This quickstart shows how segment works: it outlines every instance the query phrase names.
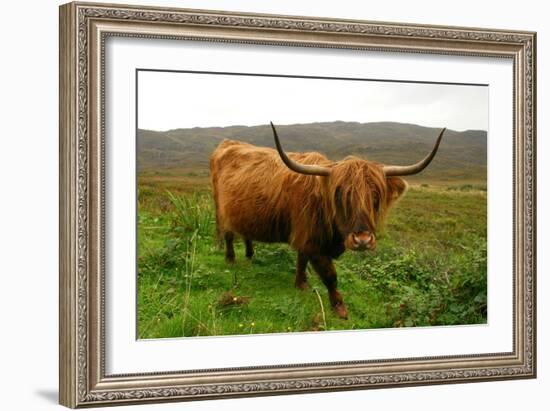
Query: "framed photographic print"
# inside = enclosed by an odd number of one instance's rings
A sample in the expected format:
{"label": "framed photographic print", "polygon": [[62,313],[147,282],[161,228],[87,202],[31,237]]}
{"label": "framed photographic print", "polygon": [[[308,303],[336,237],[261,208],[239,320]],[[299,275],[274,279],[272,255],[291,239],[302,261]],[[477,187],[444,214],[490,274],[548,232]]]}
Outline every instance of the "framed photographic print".
{"label": "framed photographic print", "polygon": [[535,224],[535,100],[536,33],[193,10],[82,3],[70,3],[60,7],[60,403],[69,407],[98,406],[158,401],[185,400],[527,378],[536,377]]}

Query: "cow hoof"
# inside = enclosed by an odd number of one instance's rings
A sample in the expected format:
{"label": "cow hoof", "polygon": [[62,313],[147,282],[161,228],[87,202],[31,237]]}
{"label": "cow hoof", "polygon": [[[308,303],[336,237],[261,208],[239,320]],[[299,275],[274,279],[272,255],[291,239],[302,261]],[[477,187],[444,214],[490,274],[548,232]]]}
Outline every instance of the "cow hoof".
{"label": "cow hoof", "polygon": [[348,314],[346,306],[343,304],[339,304],[333,307],[335,312],[340,318],[348,320]]}
{"label": "cow hoof", "polygon": [[305,281],[302,282],[296,283],[295,282],[295,287],[301,290],[306,291],[310,289],[310,288],[309,284]]}
{"label": "cow hoof", "polygon": [[235,262],[235,256],[226,256],[225,259],[226,263],[230,264],[234,264]]}

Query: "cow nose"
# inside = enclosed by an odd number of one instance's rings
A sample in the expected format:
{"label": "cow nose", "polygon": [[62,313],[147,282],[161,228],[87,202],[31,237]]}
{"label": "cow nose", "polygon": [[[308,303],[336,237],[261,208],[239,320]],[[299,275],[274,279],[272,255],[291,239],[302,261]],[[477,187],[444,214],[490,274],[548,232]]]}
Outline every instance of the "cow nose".
{"label": "cow nose", "polygon": [[374,234],[370,233],[354,233],[353,232],[352,237],[354,244],[357,249],[374,249],[375,245],[375,238]]}

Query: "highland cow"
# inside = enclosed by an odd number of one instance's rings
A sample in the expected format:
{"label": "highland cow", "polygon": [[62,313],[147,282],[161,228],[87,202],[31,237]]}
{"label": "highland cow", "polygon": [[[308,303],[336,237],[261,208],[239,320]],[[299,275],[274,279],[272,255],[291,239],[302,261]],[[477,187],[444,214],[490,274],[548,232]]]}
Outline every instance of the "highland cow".
{"label": "highland cow", "polygon": [[271,124],[277,150],[255,146],[238,141],[226,140],[220,143],[211,155],[210,166],[218,235],[225,240],[225,257],[228,262],[235,262],[233,242],[236,234],[244,239],[247,258],[253,257],[253,241],[289,243],[297,252],[295,286],[301,289],[307,289],[306,266],[310,263],[326,286],[332,307],[340,318],[347,318],[347,309],[337,288],[337,276],[333,262],[347,249],[356,251],[374,250],[376,243],[376,235],[390,206],[402,195],[407,183],[400,177],[418,173],[428,166],[437,151],[445,129],[441,131],[431,152],[421,162],[408,166],[389,166],[351,156],[338,161],[331,161],[318,152],[298,153],[286,153],[281,146],[275,127]]}

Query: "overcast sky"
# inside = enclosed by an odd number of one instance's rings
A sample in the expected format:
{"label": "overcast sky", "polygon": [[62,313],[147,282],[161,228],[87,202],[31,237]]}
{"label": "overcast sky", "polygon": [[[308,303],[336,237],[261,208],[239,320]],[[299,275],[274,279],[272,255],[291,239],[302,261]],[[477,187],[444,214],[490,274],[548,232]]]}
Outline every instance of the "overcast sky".
{"label": "overcast sky", "polygon": [[159,72],[148,72],[140,71],[138,75],[138,128],[163,131],[180,128],[266,124],[273,121],[276,125],[333,121],[352,121],[361,122],[394,121],[432,127],[446,127],[460,131],[471,129],[488,130],[488,86],[400,83],[368,81],[337,80],[254,76]]}

